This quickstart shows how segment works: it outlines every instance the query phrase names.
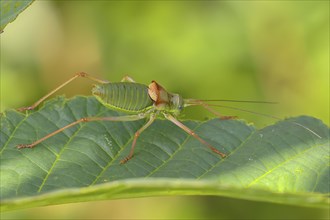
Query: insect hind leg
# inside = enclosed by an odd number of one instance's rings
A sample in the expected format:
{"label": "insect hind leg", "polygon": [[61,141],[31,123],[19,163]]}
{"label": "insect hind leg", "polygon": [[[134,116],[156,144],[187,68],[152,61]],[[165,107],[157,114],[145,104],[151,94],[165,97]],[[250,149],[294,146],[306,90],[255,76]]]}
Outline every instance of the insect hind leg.
{"label": "insect hind leg", "polygon": [[32,105],[27,107],[22,107],[15,110],[19,111],[32,110],[35,108],[46,99],[62,88],[76,79],[81,77],[89,79],[102,84],[107,83],[109,83],[109,81],[96,78],[84,72],[81,72],[77,73],[72,77],[57,87],[41,98],[36,102]]}
{"label": "insect hind leg", "polygon": [[146,115],[144,114],[141,114],[137,115],[126,115],[122,116],[104,117],[87,117],[81,118],[71,123],[52,132],[45,136],[30,144],[21,144],[17,145],[18,150],[19,149],[26,148],[32,148],[49,138],[69,128],[81,123],[96,121],[111,121],[115,122],[124,121],[134,121],[142,119],[146,117]]}

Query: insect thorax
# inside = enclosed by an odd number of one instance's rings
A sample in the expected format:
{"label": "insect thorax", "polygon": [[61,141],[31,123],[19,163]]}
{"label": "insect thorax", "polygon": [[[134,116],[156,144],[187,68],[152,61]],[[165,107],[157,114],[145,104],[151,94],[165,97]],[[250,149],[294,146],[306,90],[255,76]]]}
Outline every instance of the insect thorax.
{"label": "insect thorax", "polygon": [[151,99],[148,94],[148,86],[139,83],[123,82],[117,82],[115,83],[108,83],[96,85],[95,84],[92,90],[93,95],[104,105],[109,108],[133,113],[140,112],[144,111],[152,107],[153,103]]}
{"label": "insect thorax", "polygon": [[149,83],[148,89],[149,87],[148,92],[149,96],[154,102],[154,106],[156,110],[174,114],[175,115],[179,115],[182,110],[183,110],[184,104],[184,99],[178,94],[168,92],[159,84],[155,81],[152,81],[150,85]]}

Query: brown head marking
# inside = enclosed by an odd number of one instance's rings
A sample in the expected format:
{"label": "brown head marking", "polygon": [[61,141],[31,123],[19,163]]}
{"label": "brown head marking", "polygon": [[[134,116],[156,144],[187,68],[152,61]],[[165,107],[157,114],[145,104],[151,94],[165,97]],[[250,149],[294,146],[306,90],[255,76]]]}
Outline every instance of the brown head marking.
{"label": "brown head marking", "polygon": [[150,85],[149,83],[148,93],[150,97],[155,103],[157,105],[167,103],[169,102],[168,93],[164,88],[155,81],[152,81]]}

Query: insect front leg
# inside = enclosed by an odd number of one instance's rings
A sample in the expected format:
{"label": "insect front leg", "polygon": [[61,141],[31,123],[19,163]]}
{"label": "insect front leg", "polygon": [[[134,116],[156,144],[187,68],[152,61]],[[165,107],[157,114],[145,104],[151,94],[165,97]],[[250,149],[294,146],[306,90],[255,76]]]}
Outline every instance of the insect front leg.
{"label": "insect front leg", "polygon": [[186,99],[184,100],[185,104],[185,107],[190,106],[201,106],[208,111],[217,116],[222,120],[236,119],[238,117],[236,116],[226,116],[221,114],[213,109],[206,103],[200,100],[194,99]]}
{"label": "insect front leg", "polygon": [[81,77],[89,79],[102,84],[107,83],[109,83],[109,81],[99,79],[92,76],[84,72],[80,72],[78,73],[77,73],[72,77],[57,87],[41,98],[36,102],[32,105],[27,107],[23,107],[16,109],[17,111],[32,110],[35,108],[46,99],[53,94],[63,87],[70,83],[76,79]]}
{"label": "insect front leg", "polygon": [[217,116],[222,120],[227,120],[239,118],[236,116],[231,116],[221,115],[221,114],[210,107],[206,103],[202,103],[204,104],[201,104],[201,106],[210,112]]}

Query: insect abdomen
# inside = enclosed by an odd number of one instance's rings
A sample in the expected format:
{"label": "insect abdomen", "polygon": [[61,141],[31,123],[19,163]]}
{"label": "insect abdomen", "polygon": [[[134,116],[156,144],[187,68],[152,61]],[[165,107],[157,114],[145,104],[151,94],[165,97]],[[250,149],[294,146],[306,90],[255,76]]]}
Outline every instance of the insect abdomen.
{"label": "insect abdomen", "polygon": [[137,83],[125,82],[120,82],[116,83],[110,83],[95,85],[92,92],[102,103],[109,107],[113,107],[120,110],[131,112],[140,112],[153,105],[153,101],[151,99],[148,94],[148,87],[145,85]]}

